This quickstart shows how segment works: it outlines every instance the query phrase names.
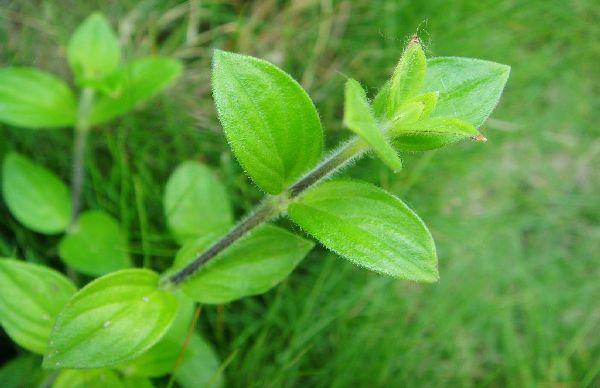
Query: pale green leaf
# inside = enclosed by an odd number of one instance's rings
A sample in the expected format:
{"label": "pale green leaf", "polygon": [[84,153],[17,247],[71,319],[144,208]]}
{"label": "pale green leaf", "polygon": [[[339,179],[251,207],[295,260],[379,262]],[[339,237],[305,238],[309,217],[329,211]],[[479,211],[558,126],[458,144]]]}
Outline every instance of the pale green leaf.
{"label": "pale green leaf", "polygon": [[[423,118],[427,118],[435,108],[437,104],[439,97],[439,92],[434,91],[432,92],[424,93],[416,96],[410,99],[405,106],[407,105],[409,106],[415,103],[419,103],[423,104],[423,108],[418,118],[419,119]],[[401,108],[406,109],[404,106]]]}
{"label": "pale green leaf", "polygon": [[220,362],[215,352],[209,344],[198,334],[194,333],[190,339],[188,347],[188,355],[184,361],[175,373],[175,378],[178,384],[185,388],[193,388],[202,387],[219,388],[224,386],[224,378],[220,369]]}
{"label": "pale green leaf", "polygon": [[208,167],[198,162],[188,161],[179,165],[170,177],[166,185],[164,199],[164,209],[168,225],[178,242],[182,243],[206,234],[220,234],[233,225],[233,216],[231,206],[225,188],[213,174]]}
{"label": "pale green leaf", "polygon": [[477,140],[485,140],[473,126],[469,123],[456,118],[434,117],[408,125],[403,125],[393,128],[394,136],[393,142],[396,148],[405,151],[422,151],[436,149],[469,138],[473,138]]}
{"label": "pale green leaf", "polygon": [[112,370],[103,368],[103,369],[82,370],[78,369],[70,369],[62,370],[58,375],[51,388],[126,388],[121,378]]}
{"label": "pale green leaf", "polygon": [[106,275],[91,282],[74,295],[57,318],[43,363],[46,369],[69,368],[98,368],[118,364],[137,357],[157,343],[169,328],[175,317],[177,309],[177,301],[174,295],[158,289],[159,276],[152,271],[141,269],[126,269]]}
{"label": "pale green leaf", "polygon": [[[178,308],[176,317],[173,323],[165,335],[154,346],[137,358],[119,367],[126,375],[131,375],[149,377],[158,377],[168,374],[173,371],[184,345],[185,339],[191,323],[193,319],[194,309],[194,302],[182,292],[177,292]],[[184,355],[184,359],[187,359],[189,351],[189,346]]]}
{"label": "pale green leaf", "polygon": [[71,206],[69,189],[56,175],[46,168],[17,153],[9,153],[4,160],[2,181],[3,195],[7,206],[15,218],[25,226],[37,232],[48,234],[55,234],[64,231],[69,224],[71,212]]}
{"label": "pale green leaf", "polygon": [[428,60],[428,69],[424,89],[426,91],[439,91],[440,95],[435,109],[430,117],[454,117],[465,121],[477,128],[481,126],[496,106],[509,76],[510,70],[509,66],[488,61],[476,59],[455,57],[436,57]]}
{"label": "pale green leaf", "polygon": [[110,73],[118,66],[120,58],[120,51],[118,39],[105,17],[99,13],[93,13],[76,29],[70,39],[67,49],[67,55],[70,66],[77,78],[81,80],[100,78]]}
{"label": "pale green leaf", "polygon": [[114,271],[130,267],[131,263],[128,251],[128,244],[126,234],[117,221],[111,216],[101,211],[89,211],[82,214],[61,241],[59,247],[59,255],[65,263],[82,273],[93,276],[99,276]]}
{"label": "pale green leaf", "polygon": [[52,75],[33,68],[8,67],[0,69],[0,122],[24,128],[53,128],[69,126],[74,124],[76,119],[76,100],[71,90],[64,82]]}
{"label": "pale green leaf", "polygon": [[0,259],[0,321],[4,329],[11,339],[24,348],[35,353],[43,354],[56,317],[70,297],[76,292],[76,288],[69,279],[53,269],[44,266],[13,259]]}
{"label": "pale green leaf", "polygon": [[181,74],[182,66],[179,62],[173,59],[160,57],[147,57],[132,62],[117,69],[115,74],[110,75],[117,84],[112,86],[115,90],[113,94],[101,94],[94,100],[90,120],[94,124],[101,123],[128,112],[138,104],[152,97],[171,83]]}
{"label": "pale green leaf", "polygon": [[437,259],[433,238],[424,223],[409,207],[396,197],[377,187],[367,183],[352,181],[330,181],[322,184],[309,191],[288,207],[288,216],[328,248],[355,263],[369,269],[395,277],[418,281],[432,282],[438,280]]}
{"label": "pale green leaf", "polygon": [[[264,293],[286,278],[313,247],[313,243],[283,229],[267,224],[254,231],[249,235],[239,240],[212,260],[197,273],[183,283],[183,289],[195,301],[206,304],[218,304],[225,303],[248,296]],[[180,268],[192,261],[199,254],[211,245],[216,239],[211,236],[204,236],[185,245],[176,256],[175,267]]]}
{"label": "pale green leaf", "polygon": [[212,79],[214,96],[218,114],[228,140],[235,155],[248,174],[260,188],[271,194],[277,194],[318,162],[321,156],[323,145],[323,134],[318,114],[310,98],[300,85],[284,72],[266,61],[251,57],[217,50],[214,54]]}
{"label": "pale green leaf", "polygon": [[421,90],[424,83],[427,66],[427,60],[418,39],[413,38],[404,51],[392,75],[386,108],[387,117],[391,118],[395,116],[398,108],[408,100],[418,94]]}
{"label": "pale green leaf", "polygon": [[377,155],[391,168],[395,171],[402,170],[402,161],[385,136],[383,132],[378,126],[377,122],[372,112],[365,92],[359,82],[350,78],[346,83],[345,90],[344,124],[351,130],[363,138],[374,150]]}

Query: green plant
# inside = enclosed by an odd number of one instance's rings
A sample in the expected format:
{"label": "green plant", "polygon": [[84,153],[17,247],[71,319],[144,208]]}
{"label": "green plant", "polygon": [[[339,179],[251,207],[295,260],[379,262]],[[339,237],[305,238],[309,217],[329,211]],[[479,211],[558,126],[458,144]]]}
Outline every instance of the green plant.
{"label": "green plant", "polygon": [[[164,203],[167,220],[175,238],[182,246],[172,269],[161,276],[147,269],[124,269],[96,279],[71,296],[74,288],[66,287],[60,313],[48,314],[53,323],[51,332],[32,329],[40,344],[48,341],[44,351],[44,366],[50,369],[73,368],[114,368],[133,375],[153,369],[138,365],[144,357],[152,359],[153,351],[171,355],[165,365],[172,367],[181,347],[194,303],[223,303],[267,291],[288,276],[313,246],[311,241],[266,222],[285,215],[331,250],[361,266],[399,278],[429,282],[438,280],[437,259],[433,240],[425,225],[413,211],[398,198],[370,184],[347,180],[328,180],[334,173],[372,151],[395,171],[403,168],[399,152],[424,151],[439,148],[464,139],[485,140],[477,130],[495,107],[508,76],[509,67],[485,61],[461,58],[442,58],[426,59],[418,39],[413,38],[405,50],[391,79],[370,103],[361,85],[352,79],[346,82],[344,124],[357,135],[322,160],[323,136],[318,114],[309,97],[291,77],[268,62],[237,54],[216,51],[214,56],[213,87],[218,113],[233,152],[254,182],[269,195],[248,217],[234,226],[231,208],[220,184],[206,167],[198,163],[186,162],[177,169],[167,183]],[[16,299],[9,297],[19,291],[23,302],[35,305],[36,295],[27,293],[26,277],[31,285],[51,281],[28,264],[13,260],[4,260],[0,272],[7,280],[0,291],[3,323],[19,319],[34,327],[40,314],[31,314],[22,306],[11,305]],[[115,373],[109,369],[100,369],[111,376]],[[16,343],[24,344],[7,330]]]}

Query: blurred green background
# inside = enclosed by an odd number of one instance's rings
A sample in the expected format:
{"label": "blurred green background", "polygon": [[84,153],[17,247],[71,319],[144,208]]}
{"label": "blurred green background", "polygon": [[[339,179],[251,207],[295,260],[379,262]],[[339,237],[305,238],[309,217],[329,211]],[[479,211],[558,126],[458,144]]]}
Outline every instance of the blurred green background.
{"label": "blurred green background", "polygon": [[[93,131],[87,160],[88,176],[84,200],[87,208],[102,208],[116,216],[128,229],[135,257],[149,256],[157,268],[168,267],[176,249],[162,216],[162,191],[167,177],[177,164],[190,158],[210,164],[227,186],[240,217],[262,197],[233,159],[217,122],[210,92],[210,60],[213,47],[266,58],[292,74],[308,91],[320,111],[330,147],[349,136],[341,126],[343,87],[346,77],[358,79],[374,93],[391,72],[408,37],[417,30],[427,47],[428,54],[476,57],[512,65],[512,73],[500,105],[483,129],[488,143],[466,143],[433,153],[405,155],[405,169],[396,176],[374,159],[363,160],[348,174],[377,183],[404,199],[429,224],[438,246],[441,278],[438,284],[422,285],[386,278],[358,268],[318,247],[286,282],[267,294],[218,307],[204,307],[200,321],[202,332],[214,345],[222,360],[228,385],[235,387],[317,386],[321,387],[480,386],[592,386],[600,384],[600,143],[599,114],[600,6],[592,0],[468,1],[299,0],[295,1],[189,1],[154,0],[88,1],[75,0],[37,1],[5,0],[0,3],[0,65],[34,65],[70,78],[64,50],[70,33],[89,13],[101,9],[117,29],[127,57],[158,52],[185,60],[186,73],[169,91],[126,117]],[[69,179],[72,138],[71,130],[35,131],[0,126],[0,157],[10,150],[18,150]],[[56,253],[57,238],[43,237],[19,225],[1,203],[0,254],[61,266]],[[5,359],[19,352],[2,333],[2,352]]]}

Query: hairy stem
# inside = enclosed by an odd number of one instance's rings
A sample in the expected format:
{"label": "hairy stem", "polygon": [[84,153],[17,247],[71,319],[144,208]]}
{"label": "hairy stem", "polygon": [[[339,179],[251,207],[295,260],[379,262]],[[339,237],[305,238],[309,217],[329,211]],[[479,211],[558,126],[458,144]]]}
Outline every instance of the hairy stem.
{"label": "hairy stem", "polygon": [[71,227],[77,221],[81,206],[81,199],[83,183],[85,178],[85,172],[84,163],[87,138],[90,128],[89,117],[92,105],[94,94],[94,90],[89,88],[84,88],[81,93],[79,101],[77,117],[74,133],[75,137],[74,141],[73,152],[72,178],[71,183],[71,198],[72,210],[70,223]]}
{"label": "hairy stem", "polygon": [[348,142],[338,148],[313,169],[302,177],[287,190],[276,196],[269,196],[251,213],[219,240],[202,253],[185,267],[161,282],[166,289],[180,284],[195,273],[204,265],[253,229],[272,219],[285,213],[289,204],[303,192],[311,187],[327,178],[347,165],[352,161],[362,156],[370,148],[360,137],[355,137]]}

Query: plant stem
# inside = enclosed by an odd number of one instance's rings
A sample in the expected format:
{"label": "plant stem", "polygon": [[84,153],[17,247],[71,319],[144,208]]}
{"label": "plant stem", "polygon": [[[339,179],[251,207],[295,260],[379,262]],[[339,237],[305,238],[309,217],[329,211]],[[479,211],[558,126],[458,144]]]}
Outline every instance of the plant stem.
{"label": "plant stem", "polygon": [[89,117],[92,105],[94,94],[94,90],[90,88],[84,88],[81,93],[79,101],[77,117],[74,133],[75,136],[73,150],[73,162],[71,186],[71,197],[72,211],[71,215],[70,226],[74,225],[78,218],[81,206],[81,199],[83,183],[85,178],[85,171],[84,162],[87,137],[90,129]]}
{"label": "plant stem", "polygon": [[234,227],[230,231],[182,269],[161,282],[164,288],[176,287],[195,273],[204,265],[253,229],[274,218],[284,213],[291,202],[306,190],[329,177],[334,173],[340,170],[354,160],[362,156],[370,148],[360,137],[354,137],[348,142],[339,147],[319,164],[281,194],[267,197],[254,211]]}

